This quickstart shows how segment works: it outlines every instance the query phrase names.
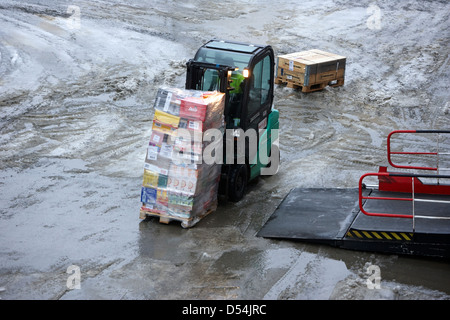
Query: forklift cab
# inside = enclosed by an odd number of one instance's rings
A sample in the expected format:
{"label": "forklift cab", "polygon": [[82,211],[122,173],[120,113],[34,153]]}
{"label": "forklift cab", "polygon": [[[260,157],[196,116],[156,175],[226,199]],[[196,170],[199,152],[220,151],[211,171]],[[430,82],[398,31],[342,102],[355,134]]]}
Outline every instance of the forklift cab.
{"label": "forklift cab", "polygon": [[[194,58],[187,62],[186,89],[190,89],[206,91],[212,91],[216,90],[225,93],[225,105],[224,114],[227,129],[243,129],[239,132],[247,132],[250,128],[256,132],[259,150],[262,143],[268,144],[267,150],[271,150],[272,141],[278,137],[271,137],[272,129],[278,129],[278,111],[272,108],[274,93],[274,52],[270,45],[265,46],[217,40],[212,40],[201,46]],[[249,156],[247,147],[245,164],[239,163],[225,163],[222,170],[221,185],[220,189],[222,194],[226,193],[229,200],[238,201],[243,197],[247,183],[261,174],[261,168],[268,165],[261,162],[258,156]]]}
{"label": "forklift cab", "polygon": [[244,130],[251,128],[257,130],[259,122],[271,112],[273,100],[274,66],[274,54],[271,46],[259,46],[240,43],[211,40],[200,48],[193,59],[188,62],[187,67],[186,89],[192,89],[206,91],[217,90],[226,94],[225,119],[228,128],[240,128]]}

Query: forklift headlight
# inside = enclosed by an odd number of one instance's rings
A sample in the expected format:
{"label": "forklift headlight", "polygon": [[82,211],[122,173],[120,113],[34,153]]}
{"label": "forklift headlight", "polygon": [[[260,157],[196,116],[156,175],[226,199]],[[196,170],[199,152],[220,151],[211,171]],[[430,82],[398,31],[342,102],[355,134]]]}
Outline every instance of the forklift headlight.
{"label": "forklift headlight", "polygon": [[249,69],[245,68],[244,70],[243,68],[243,74],[244,78],[248,78],[249,76],[249,72],[250,74]]}

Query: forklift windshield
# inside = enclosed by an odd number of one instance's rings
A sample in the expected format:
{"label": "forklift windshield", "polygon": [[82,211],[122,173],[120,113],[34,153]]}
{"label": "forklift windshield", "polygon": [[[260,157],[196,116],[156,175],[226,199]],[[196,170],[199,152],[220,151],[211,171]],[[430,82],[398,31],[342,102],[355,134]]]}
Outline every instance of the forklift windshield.
{"label": "forklift windshield", "polygon": [[[195,57],[195,61],[199,62],[210,63],[216,65],[222,65],[237,68],[232,73],[231,77],[236,87],[234,89],[231,93],[237,93],[241,91],[239,86],[242,81],[242,73],[245,67],[247,69],[252,54],[242,52],[228,51],[208,47],[204,47],[199,49]],[[217,70],[210,69],[205,72],[202,84],[202,90],[217,90],[220,86],[220,81]],[[212,42],[218,44],[222,44],[219,42]],[[240,79],[240,82],[235,80]]]}
{"label": "forklift windshield", "polygon": [[202,62],[210,63],[218,65],[223,65],[233,67],[237,67],[241,73],[243,69],[247,67],[252,54],[213,49],[211,48],[200,48],[195,57],[195,61]]}
{"label": "forklift windshield", "polygon": [[[226,44],[219,42],[213,42],[208,44],[208,47],[204,47],[200,48],[196,55],[194,60],[198,62],[210,63],[210,64],[227,66],[236,68],[236,70],[232,72],[230,85],[233,89],[229,92],[229,99],[228,103],[230,107],[229,112],[231,117],[240,114],[242,96],[243,75],[243,70],[248,67],[252,53],[255,48],[241,45],[233,45],[237,48],[222,48],[222,46]],[[221,81],[218,70],[214,69],[206,69],[201,82],[201,90],[219,90]],[[223,49],[240,49],[240,52],[232,51],[226,51]],[[235,127],[240,123],[234,123]],[[227,43],[226,45],[231,45]]]}

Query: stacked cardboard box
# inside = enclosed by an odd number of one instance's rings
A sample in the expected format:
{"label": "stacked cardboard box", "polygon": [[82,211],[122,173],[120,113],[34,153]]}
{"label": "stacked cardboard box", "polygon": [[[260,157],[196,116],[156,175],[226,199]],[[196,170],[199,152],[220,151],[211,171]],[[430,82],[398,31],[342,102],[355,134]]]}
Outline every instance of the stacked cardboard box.
{"label": "stacked cardboard box", "polygon": [[277,68],[276,81],[291,84],[302,87],[304,92],[319,90],[330,83],[334,85],[342,85],[344,82],[346,61],[346,57],[316,49],[304,51],[278,56],[277,61]]}
{"label": "stacked cardboard box", "polygon": [[[219,129],[223,134],[224,126],[224,105],[225,94],[218,92],[207,92],[166,88],[160,88],[157,94],[154,106],[155,110],[150,138],[144,165],[143,183],[141,193],[141,218],[151,215],[160,216],[160,221],[181,220],[183,227],[190,227],[196,223],[208,213],[215,210],[217,206],[217,195],[221,169],[221,164],[214,163],[208,164],[202,161],[202,154],[205,147],[210,143],[210,139],[204,139],[204,134],[207,129]],[[180,129],[185,129],[182,134]]]}

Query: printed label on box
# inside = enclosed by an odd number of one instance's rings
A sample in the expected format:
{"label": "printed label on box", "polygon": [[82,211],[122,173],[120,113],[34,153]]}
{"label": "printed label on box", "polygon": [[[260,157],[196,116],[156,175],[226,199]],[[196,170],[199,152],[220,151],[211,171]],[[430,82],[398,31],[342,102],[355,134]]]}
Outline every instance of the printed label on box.
{"label": "printed label on box", "polygon": [[148,163],[144,163],[144,169],[158,173],[158,174],[167,175],[169,170],[164,168],[161,168],[153,164]]}
{"label": "printed label on box", "polygon": [[158,110],[155,110],[154,119],[155,120],[160,123],[163,124],[176,128],[178,128],[180,117],[172,115],[166,112]]}
{"label": "printed label on box", "polygon": [[150,210],[154,209],[154,204],[147,203],[146,202],[144,207],[147,209],[151,209]]}
{"label": "printed label on box", "polygon": [[190,195],[194,195],[195,193],[197,181],[197,179],[193,178],[186,178],[184,186],[182,189],[182,191]]}
{"label": "printed label on box", "polygon": [[168,180],[168,176],[166,175],[158,175],[158,187],[161,188],[167,188]]}
{"label": "printed label on box", "polygon": [[172,97],[172,92],[168,92],[167,95],[166,100],[164,106],[164,111],[167,112],[169,111],[169,109]]}
{"label": "printed label on box", "polygon": [[154,204],[156,203],[156,197],[157,193],[156,189],[152,188],[142,187],[141,192],[141,202],[145,203]]}
{"label": "printed label on box", "polygon": [[161,145],[160,156],[167,158],[172,158],[172,156],[173,146],[166,143],[164,143]]}
{"label": "printed label on box", "polygon": [[156,199],[157,204],[159,204],[163,206],[167,206],[168,204],[168,195],[167,190],[166,190],[162,188],[158,188],[157,190],[157,194]]}
{"label": "printed label on box", "polygon": [[181,118],[185,118],[193,120],[198,120],[203,122],[205,120],[206,114],[207,105],[203,103],[201,99],[186,98],[181,101],[180,112],[180,116]]}
{"label": "printed label on box", "polygon": [[183,195],[182,193],[176,192],[169,192],[169,204],[183,206],[187,207],[189,208],[184,208],[188,210],[192,208],[193,204],[194,201],[192,197],[187,195]]}
{"label": "printed label on box", "polygon": [[162,124],[155,120],[153,120],[152,130],[155,131],[165,134],[171,135],[175,135],[176,133],[176,129],[168,125]]}
{"label": "printed label on box", "polygon": [[181,179],[179,177],[175,176],[176,177],[172,177],[173,182],[172,185],[173,189],[176,190],[181,190]]}
{"label": "printed label on box", "polygon": [[157,160],[157,157],[159,152],[159,148],[158,146],[154,146],[150,145],[147,150],[147,159],[150,160]]}
{"label": "printed label on box", "polygon": [[188,129],[195,130],[200,130],[201,132],[201,128],[202,122],[200,121],[190,121],[192,120],[188,121]]}
{"label": "printed label on box", "polygon": [[[170,104],[172,93],[163,89],[158,89],[157,95],[155,101],[154,108],[157,109],[164,109],[165,103],[166,105],[168,100]],[[167,96],[171,95],[170,96],[170,97]]]}
{"label": "printed label on box", "polygon": [[159,176],[158,173],[144,169],[143,182],[143,186],[146,187],[157,187],[158,185]]}
{"label": "printed label on box", "polygon": [[152,131],[150,139],[150,144],[156,145],[160,146],[163,141],[164,135],[164,133],[156,131]]}
{"label": "printed label on box", "polygon": [[176,93],[163,89],[159,89],[156,97],[154,106],[155,110],[160,110],[168,113],[172,115],[177,116],[179,115],[179,107],[180,101]]}

